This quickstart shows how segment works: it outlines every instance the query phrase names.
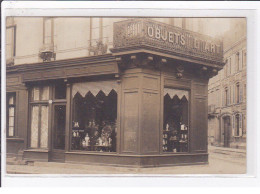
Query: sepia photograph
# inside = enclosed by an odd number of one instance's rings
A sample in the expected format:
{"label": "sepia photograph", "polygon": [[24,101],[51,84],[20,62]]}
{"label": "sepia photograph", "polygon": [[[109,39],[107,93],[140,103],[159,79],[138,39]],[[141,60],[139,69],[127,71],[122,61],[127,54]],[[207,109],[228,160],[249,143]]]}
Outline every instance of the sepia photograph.
{"label": "sepia photograph", "polygon": [[247,174],[247,137],[247,19],[243,17],[74,17],[68,16],[36,17],[8,16],[5,20],[6,98],[6,170],[6,174]]}

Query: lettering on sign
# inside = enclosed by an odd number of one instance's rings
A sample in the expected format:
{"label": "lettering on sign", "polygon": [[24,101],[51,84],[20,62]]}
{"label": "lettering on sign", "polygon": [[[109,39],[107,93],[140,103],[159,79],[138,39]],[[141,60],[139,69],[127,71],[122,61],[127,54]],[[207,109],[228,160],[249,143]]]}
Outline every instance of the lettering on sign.
{"label": "lettering on sign", "polygon": [[129,20],[115,23],[114,28],[114,48],[121,48],[142,45],[152,46],[153,47],[166,50],[175,54],[178,54],[200,58],[198,59],[202,60],[209,60],[216,63],[222,63],[223,57],[223,45],[222,41],[213,38],[208,36],[187,30],[170,25],[158,22],[148,19],[131,19]]}

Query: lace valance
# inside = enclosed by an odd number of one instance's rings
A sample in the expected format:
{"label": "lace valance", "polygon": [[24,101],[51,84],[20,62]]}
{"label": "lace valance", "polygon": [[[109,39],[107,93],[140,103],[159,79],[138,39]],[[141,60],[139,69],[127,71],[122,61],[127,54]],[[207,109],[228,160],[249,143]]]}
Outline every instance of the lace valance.
{"label": "lace valance", "polygon": [[180,100],[181,99],[183,98],[184,95],[188,101],[189,99],[189,92],[186,90],[173,89],[169,88],[164,88],[164,97],[167,93],[172,99],[176,94]]}
{"label": "lace valance", "polygon": [[95,96],[101,91],[107,96],[112,91],[110,90],[115,90],[117,93],[117,85],[116,81],[98,81],[96,82],[86,82],[76,83],[72,85],[72,97],[74,97],[77,92],[82,96],[84,97],[89,91]]}

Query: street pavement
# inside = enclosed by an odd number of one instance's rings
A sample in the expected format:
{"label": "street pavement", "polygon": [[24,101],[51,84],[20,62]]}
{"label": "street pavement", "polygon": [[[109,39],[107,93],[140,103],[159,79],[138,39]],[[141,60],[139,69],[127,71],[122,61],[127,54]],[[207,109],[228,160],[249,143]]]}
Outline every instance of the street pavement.
{"label": "street pavement", "polygon": [[164,167],[142,168],[116,167],[106,166],[84,165],[63,163],[49,162],[36,162],[32,165],[7,165],[7,174],[82,174],[135,174],[158,174],[162,174],[166,175],[175,174],[242,174],[246,173],[246,154],[245,150],[232,149],[226,148],[220,148],[211,146],[209,149],[209,164],[203,165],[194,165],[182,166]]}

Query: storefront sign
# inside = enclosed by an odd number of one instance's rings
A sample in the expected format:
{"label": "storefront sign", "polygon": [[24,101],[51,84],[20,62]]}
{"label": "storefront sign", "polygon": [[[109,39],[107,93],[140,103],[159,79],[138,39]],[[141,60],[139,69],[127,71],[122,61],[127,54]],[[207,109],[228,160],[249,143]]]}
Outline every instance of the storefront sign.
{"label": "storefront sign", "polygon": [[133,46],[143,45],[154,46],[152,47],[163,49],[178,55],[179,54],[188,56],[192,56],[203,59],[206,59],[217,62],[222,62],[223,54],[223,45],[221,41],[205,35],[190,31],[170,25],[158,22],[148,19],[131,19],[133,20],[124,21],[115,23],[114,30],[114,48],[130,47]]}

